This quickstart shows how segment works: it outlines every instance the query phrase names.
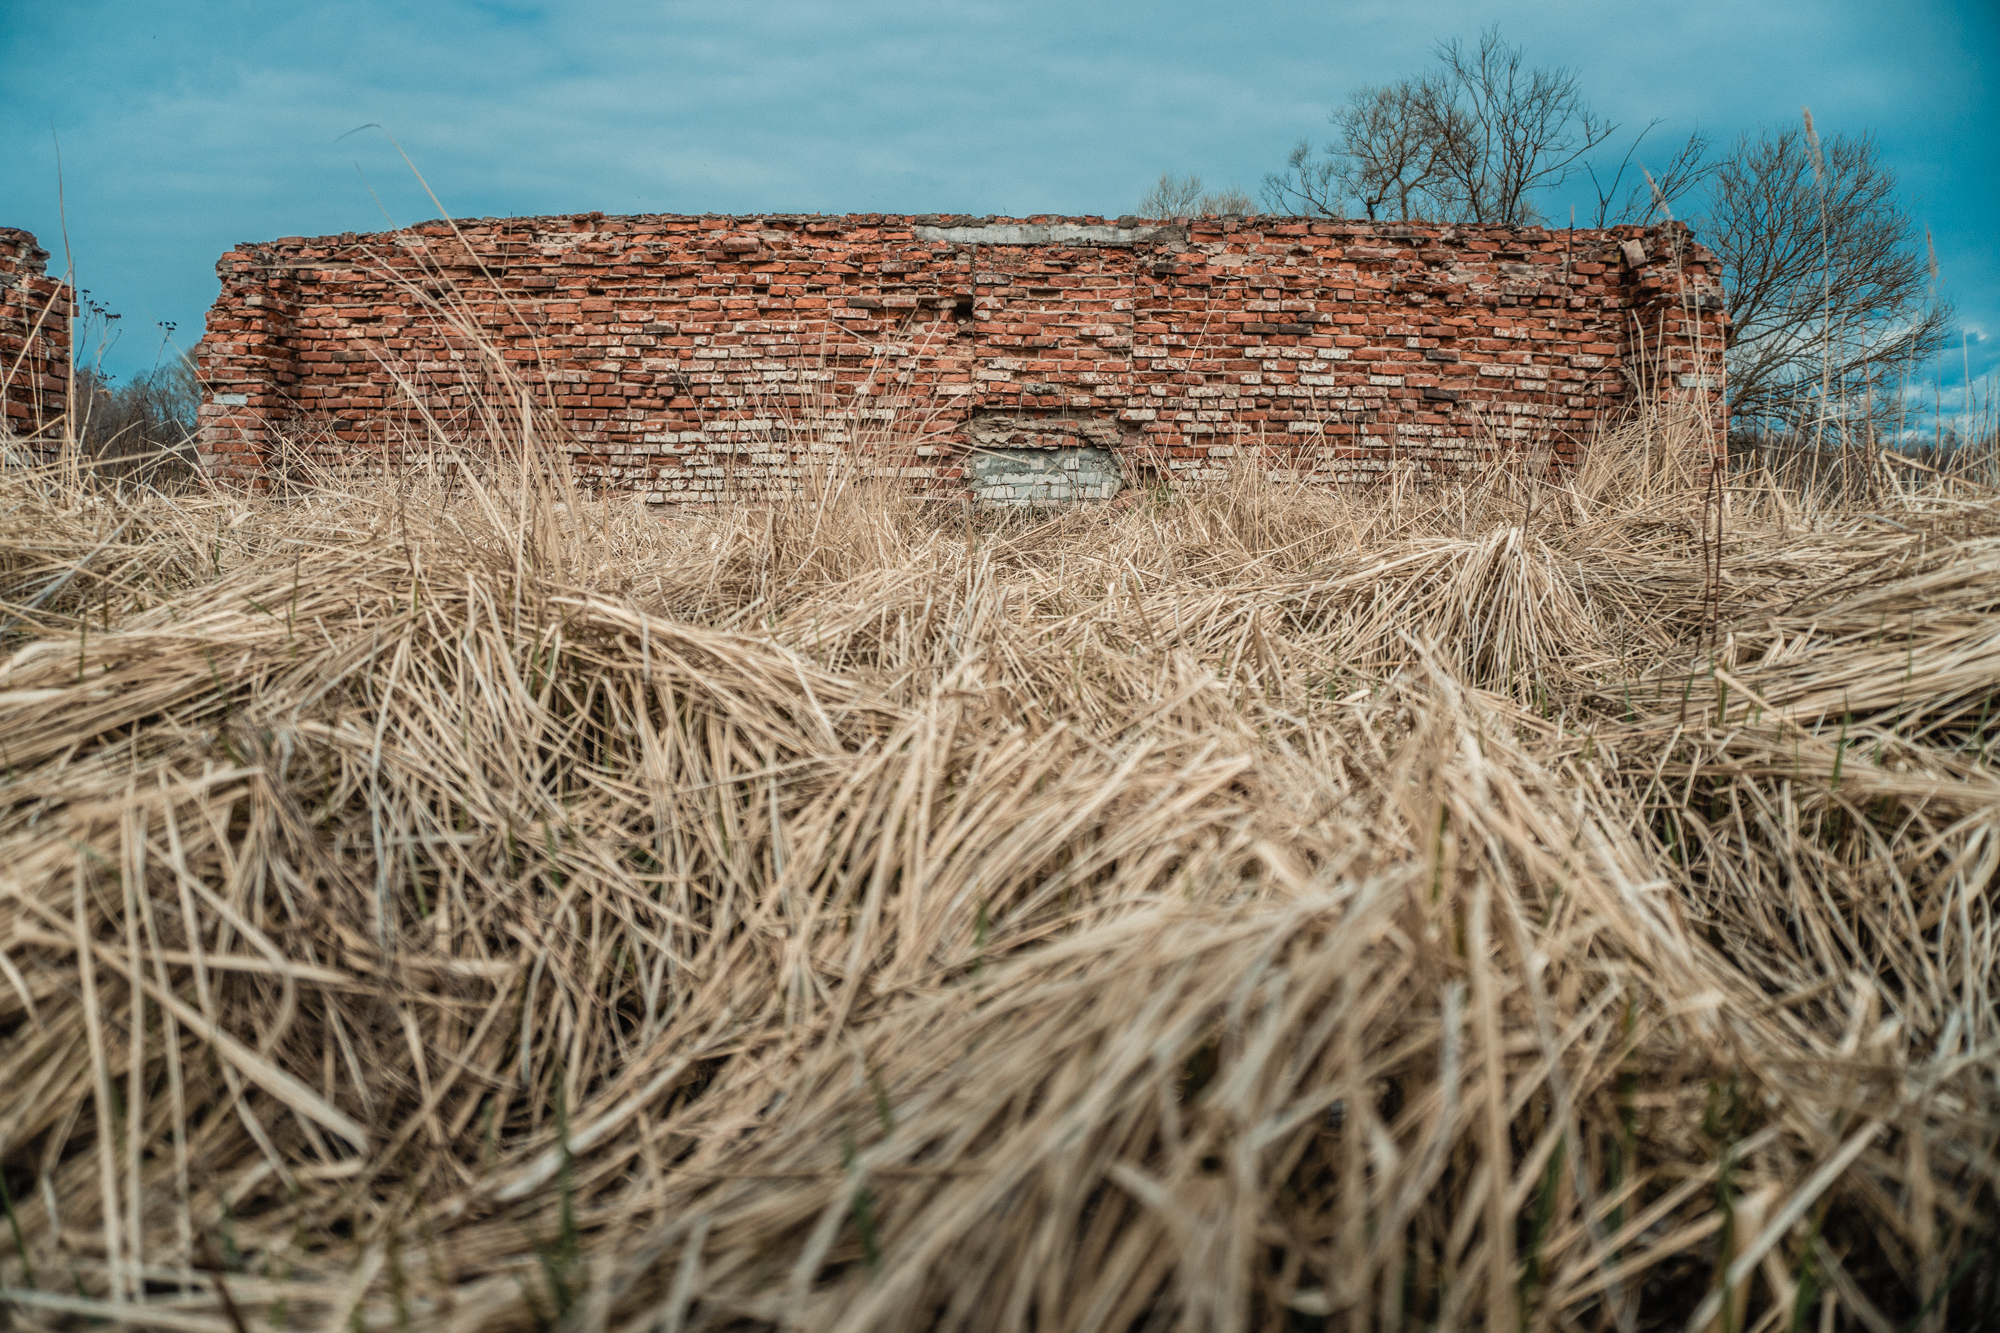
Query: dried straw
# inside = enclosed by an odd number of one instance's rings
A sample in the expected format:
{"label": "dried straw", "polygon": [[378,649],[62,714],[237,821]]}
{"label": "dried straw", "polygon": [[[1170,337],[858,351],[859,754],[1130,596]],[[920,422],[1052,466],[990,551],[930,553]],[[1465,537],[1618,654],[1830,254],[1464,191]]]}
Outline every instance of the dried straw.
{"label": "dried straw", "polygon": [[1902,488],[1882,512],[1833,511],[1769,486],[1706,496],[1673,421],[1606,438],[1568,483],[1515,469],[1333,493],[1247,476],[1208,490],[1032,519],[940,515],[855,473],[813,475],[799,498],[658,517],[518,464],[308,486],[283,499],[131,493],[14,468],[0,478],[0,1173],[10,1201],[0,1270],[18,1327],[824,1329],[1608,1328],[1965,1327],[1991,1301],[2000,1106],[2000,790],[1989,752],[2000,731],[2000,508],[1984,497]]}

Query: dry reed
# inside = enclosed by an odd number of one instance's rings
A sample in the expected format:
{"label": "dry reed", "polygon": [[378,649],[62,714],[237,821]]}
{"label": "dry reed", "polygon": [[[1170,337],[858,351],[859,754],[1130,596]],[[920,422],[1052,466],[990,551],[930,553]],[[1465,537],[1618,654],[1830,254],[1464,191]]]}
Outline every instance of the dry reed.
{"label": "dry reed", "polygon": [[537,471],[439,469],[267,498],[118,490],[17,467],[0,476],[0,1179],[8,1189],[0,1272],[16,1327],[581,1329],[1709,1329],[1990,1328],[2000,1173],[2000,779],[2000,508],[1983,492],[1889,484],[1876,511],[1829,510],[1769,483],[1705,494],[1676,423],[1657,419],[1603,440],[1566,482],[1499,468],[1440,484],[1397,473],[1369,491],[1290,488],[1250,475],[1210,489],[1034,518],[965,517],[835,471],[794,499],[659,517]]}

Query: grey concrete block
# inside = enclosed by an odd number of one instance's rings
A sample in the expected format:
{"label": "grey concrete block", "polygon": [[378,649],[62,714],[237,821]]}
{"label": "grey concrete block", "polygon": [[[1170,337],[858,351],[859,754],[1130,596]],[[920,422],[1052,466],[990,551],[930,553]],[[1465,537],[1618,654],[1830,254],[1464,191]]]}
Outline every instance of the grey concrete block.
{"label": "grey concrete block", "polygon": [[968,485],[980,503],[1021,506],[1058,505],[1110,499],[1122,486],[1122,475],[1116,456],[1107,450],[1091,447],[1024,449],[978,449],[972,454],[967,472]]}

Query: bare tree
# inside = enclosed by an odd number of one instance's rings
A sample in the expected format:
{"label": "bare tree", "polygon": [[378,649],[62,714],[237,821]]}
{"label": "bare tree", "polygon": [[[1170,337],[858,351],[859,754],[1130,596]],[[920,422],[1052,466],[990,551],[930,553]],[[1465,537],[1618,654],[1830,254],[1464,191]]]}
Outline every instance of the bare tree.
{"label": "bare tree", "polygon": [[1616,128],[1584,104],[1575,73],[1564,69],[1525,68],[1523,51],[1503,41],[1497,29],[1488,30],[1472,50],[1455,40],[1437,48],[1439,71],[1379,88],[1364,88],[1328,116],[1337,134],[1316,160],[1309,140],[1292,151],[1285,172],[1266,176],[1265,195],[1273,208],[1340,217],[1351,199],[1372,219],[1392,208],[1398,217],[1429,216],[1439,220],[1517,224],[1535,221],[1532,193],[1562,185]]}
{"label": "bare tree", "polygon": [[1178,174],[1165,171],[1138,203],[1139,216],[1154,218],[1168,218],[1194,215],[1203,191],[1203,180],[1194,173]]}
{"label": "bare tree", "polygon": [[1353,200],[1372,221],[1387,212],[1398,219],[1439,213],[1446,203],[1437,190],[1445,181],[1442,157],[1465,128],[1435,80],[1410,79],[1387,87],[1362,87],[1328,117],[1337,131],[1337,142],[1315,161],[1311,143],[1302,139],[1289,156],[1287,173],[1266,177],[1266,196],[1274,208],[1311,215],[1344,216],[1346,201]]}
{"label": "bare tree", "polygon": [[1916,249],[1915,223],[1897,202],[1895,176],[1878,158],[1868,135],[1819,140],[1807,126],[1743,135],[1715,173],[1708,213],[1696,231],[1720,259],[1732,326],[1728,365],[1732,421],[1745,430],[1823,428],[1893,403],[1895,381],[1941,350],[1949,337],[1952,311],[1938,294],[1930,267]]}
{"label": "bare tree", "polygon": [[1256,212],[1255,200],[1246,192],[1233,187],[1217,191],[1207,191],[1199,174],[1164,172],[1138,203],[1138,216],[1152,218],[1168,218],[1211,214],[1230,215],[1248,215]]}
{"label": "bare tree", "polygon": [[1239,187],[1231,186],[1223,189],[1204,193],[1198,205],[1199,212],[1204,215],[1212,214],[1224,216],[1251,216],[1259,211],[1255,197]]}
{"label": "bare tree", "polygon": [[1439,48],[1438,57],[1445,69],[1434,85],[1451,99],[1448,103],[1429,102],[1432,131],[1445,144],[1439,156],[1446,189],[1466,221],[1520,225],[1538,219],[1529,196],[1537,190],[1560,187],[1578,168],[1582,158],[1614,133],[1616,125],[1595,115],[1583,101],[1575,73],[1566,69],[1524,69],[1524,52],[1502,40],[1496,26],[1483,34],[1476,48],[1469,51],[1456,39]]}

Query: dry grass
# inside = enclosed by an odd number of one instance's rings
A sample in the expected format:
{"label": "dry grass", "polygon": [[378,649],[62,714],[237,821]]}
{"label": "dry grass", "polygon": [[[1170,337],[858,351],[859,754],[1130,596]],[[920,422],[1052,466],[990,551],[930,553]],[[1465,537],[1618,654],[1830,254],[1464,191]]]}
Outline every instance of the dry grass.
{"label": "dry grass", "polygon": [[1878,512],[1825,512],[1772,485],[1705,495],[1669,421],[1606,440],[1563,486],[1505,474],[1333,494],[1258,481],[1042,518],[967,518],[834,474],[798,501],[659,518],[531,476],[416,475],[271,499],[122,493],[13,468],[0,481],[0,971],[0,1170],[10,1198],[0,1263],[16,1326],[177,1328],[1012,1329],[1991,1328],[2000,1170],[2000,777],[2000,506],[1980,490],[1889,487]]}

